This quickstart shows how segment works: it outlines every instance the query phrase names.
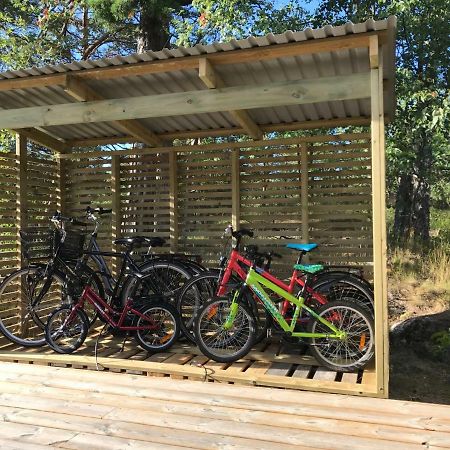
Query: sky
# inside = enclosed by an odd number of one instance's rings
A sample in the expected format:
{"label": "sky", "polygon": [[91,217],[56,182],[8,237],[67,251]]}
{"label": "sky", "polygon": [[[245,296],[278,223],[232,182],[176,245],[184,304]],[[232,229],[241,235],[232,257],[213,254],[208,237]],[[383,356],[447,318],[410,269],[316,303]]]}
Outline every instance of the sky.
{"label": "sky", "polygon": [[[320,0],[311,0],[307,1],[303,0],[297,0],[297,3],[307,10],[311,11],[311,12],[317,7],[320,2]],[[274,6],[278,8],[283,6],[287,4],[290,0],[275,0],[274,2]]]}

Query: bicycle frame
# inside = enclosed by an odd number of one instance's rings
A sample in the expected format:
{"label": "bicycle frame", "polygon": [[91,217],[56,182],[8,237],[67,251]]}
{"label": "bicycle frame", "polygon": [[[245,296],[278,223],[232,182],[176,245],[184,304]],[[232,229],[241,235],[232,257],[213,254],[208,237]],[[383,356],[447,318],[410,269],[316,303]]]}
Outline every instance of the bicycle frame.
{"label": "bicycle frame", "polygon": [[[226,286],[230,279],[232,274],[236,273],[241,280],[246,280],[247,274],[240,265],[239,262],[250,268],[253,264],[251,261],[242,256],[235,247],[231,252],[224,274],[219,283],[217,294],[219,297],[224,295],[226,291]],[[303,288],[305,286],[305,282],[302,278],[298,276],[298,270],[294,269],[291,276],[289,284],[287,284],[277,278],[268,272],[261,269],[258,269],[263,277],[276,285],[284,291],[292,294],[296,285],[298,285]],[[308,286],[306,291],[316,300],[322,304],[328,303],[326,297],[318,293]],[[287,311],[287,304],[283,304],[282,314],[285,315]]]}
{"label": "bicycle frame", "polygon": [[[83,293],[76,305],[73,307],[72,311],[67,320],[70,321],[76,311],[83,308],[86,301],[93,305],[101,316],[107,323],[115,328],[125,331],[150,330],[156,329],[157,325],[139,326],[140,327],[134,326],[123,325],[127,316],[130,312],[148,321],[148,318],[140,312],[132,307],[133,300],[128,299],[122,311],[120,312],[112,307],[103,299],[90,287],[86,286],[83,291]],[[120,315],[118,320],[116,323],[111,315]]]}
{"label": "bicycle frame", "polygon": [[[261,300],[267,310],[278,323],[284,331],[294,337],[303,338],[325,338],[344,339],[347,335],[338,329],[333,324],[317,314],[305,304],[305,300],[302,295],[298,298],[260,274],[265,272],[263,270],[252,266],[247,274],[244,286],[246,286]],[[322,333],[296,332],[294,331],[299,315],[303,308],[316,320],[319,321],[330,329],[331,333]],[[292,320],[288,323],[268,295],[263,286],[272,291],[290,303],[294,304],[295,308]],[[237,313],[238,300],[241,290],[234,295],[229,314],[224,325],[225,329],[231,328]]]}

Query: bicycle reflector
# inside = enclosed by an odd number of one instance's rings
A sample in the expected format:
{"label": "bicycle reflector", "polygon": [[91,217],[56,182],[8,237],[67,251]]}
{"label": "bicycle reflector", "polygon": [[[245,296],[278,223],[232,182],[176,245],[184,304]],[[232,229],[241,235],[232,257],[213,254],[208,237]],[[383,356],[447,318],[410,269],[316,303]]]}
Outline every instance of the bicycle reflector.
{"label": "bicycle reflector", "polygon": [[216,315],[218,310],[218,306],[216,305],[217,306],[212,306],[210,307],[207,315],[207,319],[210,320]]}
{"label": "bicycle reflector", "polygon": [[362,351],[364,349],[366,341],[366,335],[364,332],[360,337],[359,346],[359,350]]}

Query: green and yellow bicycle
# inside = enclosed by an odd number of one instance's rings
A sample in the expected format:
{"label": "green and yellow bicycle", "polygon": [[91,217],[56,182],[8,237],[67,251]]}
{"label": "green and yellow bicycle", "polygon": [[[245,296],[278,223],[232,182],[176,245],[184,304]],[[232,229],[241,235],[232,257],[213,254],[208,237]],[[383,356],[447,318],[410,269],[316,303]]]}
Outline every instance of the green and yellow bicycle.
{"label": "green and yellow bicycle", "polygon": [[[264,277],[264,270],[253,265],[248,272],[245,283],[229,297],[216,297],[207,302],[197,311],[194,323],[195,338],[200,349],[204,355],[218,362],[231,363],[243,357],[251,350],[257,332],[255,315],[243,299],[247,298],[257,298],[281,329],[292,340],[306,341],[318,363],[336,371],[347,372],[355,371],[364,366],[371,360],[374,354],[374,326],[371,312],[365,306],[344,298],[321,305],[314,309],[307,305],[309,280],[314,273],[324,270],[321,264],[305,264],[295,268],[307,274],[305,285],[297,298]],[[277,301],[285,300],[293,304],[294,312],[290,319],[284,318],[267,291],[272,292]],[[306,316],[307,320],[297,320]],[[249,290],[254,294],[248,297]]]}

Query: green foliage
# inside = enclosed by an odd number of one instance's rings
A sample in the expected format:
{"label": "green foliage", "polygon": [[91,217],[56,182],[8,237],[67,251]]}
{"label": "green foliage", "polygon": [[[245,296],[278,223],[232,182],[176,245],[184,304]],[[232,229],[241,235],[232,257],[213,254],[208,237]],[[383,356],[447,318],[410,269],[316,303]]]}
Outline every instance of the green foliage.
{"label": "green foliage", "polygon": [[431,345],[432,343],[431,349],[433,356],[438,359],[443,359],[444,355],[447,353],[450,348],[450,330],[443,330],[433,334],[431,337]]}
{"label": "green foliage", "polygon": [[295,1],[290,1],[284,6],[277,9],[271,1],[265,0],[193,0],[191,8],[186,8],[173,18],[172,23],[177,35],[176,44],[186,46],[198,44],[207,44],[212,42],[246,38],[250,35],[257,36],[272,33],[281,33],[287,30],[300,30],[309,24],[309,17],[306,11]]}

